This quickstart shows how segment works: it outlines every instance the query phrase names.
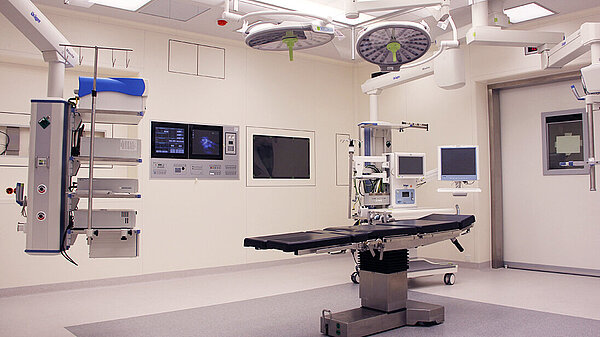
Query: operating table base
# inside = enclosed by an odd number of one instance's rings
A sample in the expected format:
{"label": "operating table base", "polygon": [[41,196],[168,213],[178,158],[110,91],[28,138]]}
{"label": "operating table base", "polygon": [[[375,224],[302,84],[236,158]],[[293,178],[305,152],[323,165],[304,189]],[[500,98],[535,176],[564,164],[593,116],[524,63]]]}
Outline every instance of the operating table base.
{"label": "operating table base", "polygon": [[388,313],[363,307],[349,310],[337,313],[330,314],[324,311],[321,321],[321,333],[328,336],[337,337],[361,337],[404,326],[422,324],[426,325],[431,324],[441,324],[444,320],[444,306],[408,300],[406,309]]}

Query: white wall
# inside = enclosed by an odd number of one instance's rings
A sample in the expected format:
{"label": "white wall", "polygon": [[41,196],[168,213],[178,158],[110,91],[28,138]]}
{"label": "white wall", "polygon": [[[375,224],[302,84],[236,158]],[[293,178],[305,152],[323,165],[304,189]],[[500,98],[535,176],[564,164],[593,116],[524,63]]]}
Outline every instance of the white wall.
{"label": "white wall", "polygon": [[[536,55],[524,56],[522,48],[515,48],[484,46],[465,46],[466,75],[467,81],[465,88],[449,91],[438,88],[435,84],[432,76],[384,91],[380,97],[379,114],[381,120],[396,122],[404,120],[431,123],[431,132],[409,131],[394,138],[394,151],[401,151],[425,152],[428,157],[428,169],[435,168],[437,159],[436,146],[446,144],[475,144],[480,146],[480,180],[478,184],[482,189],[482,193],[472,194],[465,198],[454,198],[449,195],[436,193],[437,187],[449,187],[441,182],[433,181],[418,190],[419,203],[423,206],[445,207],[459,203],[463,214],[474,214],[477,222],[470,234],[462,237],[460,241],[466,249],[464,254],[459,253],[449,241],[419,248],[419,256],[480,263],[491,261],[491,250],[489,156],[487,97],[487,84],[551,74],[558,71],[540,71],[541,59]],[[564,32],[568,35],[577,30],[583,22],[600,21],[600,7],[583,12],[537,20],[531,23],[516,25],[515,29],[528,29]],[[356,103],[358,121],[367,120],[369,106],[368,97],[355,88],[354,93],[359,97]],[[363,64],[356,73],[356,81],[361,83],[370,77],[370,73],[378,71],[378,67]],[[590,63],[589,52],[558,72],[573,70]]]}
{"label": "white wall", "polygon": [[[71,42],[133,48],[131,68],[126,71],[110,70],[110,54],[102,55],[103,73],[109,75],[136,74],[149,80],[149,94],[146,116],[137,129],[115,128],[115,135],[137,135],[142,139],[144,163],[129,174],[139,177],[143,198],[139,201],[128,201],[127,207],[139,208],[138,223],[142,231],[141,253],[138,259],[106,260],[88,259],[85,241],[81,240],[68,252],[81,266],[73,267],[61,257],[30,257],[23,252],[25,236],[15,231],[20,208],[6,195],[0,201],[0,213],[3,219],[0,230],[0,288],[141,274],[229,265],[291,257],[280,252],[259,252],[242,246],[245,236],[320,228],[325,226],[346,224],[346,187],[335,187],[335,134],[353,132],[353,68],[351,64],[298,54],[293,62],[288,61],[286,54],[258,52],[248,48],[239,41],[230,41],[123,22],[112,19],[72,13],[61,9],[40,7]],[[316,157],[316,187],[246,187],[246,146],[242,143],[240,156],[241,172],[240,179],[235,181],[173,181],[149,180],[149,128],[151,120],[179,121],[202,124],[231,124],[241,126],[240,140],[245,140],[245,126],[258,126],[311,130],[315,131]],[[0,111],[28,112],[30,98],[46,96],[46,68],[39,53],[4,17],[0,19]],[[167,72],[167,48],[169,39],[176,39],[226,48],[226,79],[222,80],[177,74]],[[91,54],[84,54],[84,66],[66,72],[65,97],[71,97],[79,75],[89,76]],[[11,169],[0,168],[0,186],[10,186],[25,179],[25,168]],[[96,205],[107,206],[116,204],[99,200]],[[111,172],[100,171],[101,176]]]}

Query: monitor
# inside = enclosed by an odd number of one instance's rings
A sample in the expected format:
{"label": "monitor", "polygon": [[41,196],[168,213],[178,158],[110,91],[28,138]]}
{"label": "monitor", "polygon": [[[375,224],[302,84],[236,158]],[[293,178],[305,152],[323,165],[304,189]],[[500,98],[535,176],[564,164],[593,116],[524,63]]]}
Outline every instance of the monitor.
{"label": "monitor", "polygon": [[425,175],[425,153],[395,153],[396,158],[397,168],[396,176],[399,178],[419,178]]}
{"label": "monitor", "polygon": [[470,181],[479,180],[479,161],[478,146],[440,146],[438,149],[438,179],[445,181]]}
{"label": "monitor", "polygon": [[151,124],[151,158],[168,158],[185,159],[188,155],[188,125],[184,124],[152,121]]}
{"label": "monitor", "polygon": [[195,125],[190,125],[190,138],[189,159],[208,159],[223,160],[223,126]]}
{"label": "monitor", "polygon": [[261,135],[253,135],[253,179],[310,179],[310,138]]}

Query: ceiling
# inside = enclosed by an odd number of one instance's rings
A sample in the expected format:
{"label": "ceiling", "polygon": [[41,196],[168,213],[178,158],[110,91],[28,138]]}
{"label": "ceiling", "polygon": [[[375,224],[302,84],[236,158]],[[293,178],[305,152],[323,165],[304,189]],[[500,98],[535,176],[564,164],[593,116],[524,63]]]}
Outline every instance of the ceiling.
{"label": "ceiling", "polygon": [[[35,3],[121,19],[165,27],[241,41],[244,37],[229,25],[223,27],[217,26],[216,21],[221,18],[223,0],[153,0],[143,7],[138,12],[134,12],[98,5],[94,5],[88,8],[64,4],[64,0],[32,0]],[[341,39],[335,38],[333,42],[320,47],[301,51],[302,52],[351,62],[351,33],[348,23],[343,14],[344,0],[309,0],[314,4],[327,7],[321,7],[318,14],[332,16],[336,25],[345,38]],[[431,28],[431,32],[433,39],[444,33],[429,15],[428,10],[420,9],[396,14],[388,12],[373,13],[369,16],[363,15],[351,24],[358,24],[377,17],[395,20],[402,20],[419,22],[424,19]],[[539,4],[560,14],[566,14],[600,6],[597,0],[579,0],[575,1],[553,0],[535,0]],[[252,1],[240,0],[240,9],[241,14],[262,10],[274,9],[278,7],[268,5],[275,3],[280,7],[298,10],[302,10],[302,2],[297,0],[268,0]],[[471,16],[468,0],[451,0],[451,14],[458,27],[470,24]],[[531,2],[534,0],[506,0],[503,8],[508,8]]]}

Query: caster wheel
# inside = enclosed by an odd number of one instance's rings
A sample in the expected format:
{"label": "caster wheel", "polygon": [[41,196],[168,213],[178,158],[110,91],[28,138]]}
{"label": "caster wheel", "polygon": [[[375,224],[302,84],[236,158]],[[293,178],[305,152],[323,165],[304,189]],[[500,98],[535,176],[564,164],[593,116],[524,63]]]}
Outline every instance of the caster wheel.
{"label": "caster wheel", "polygon": [[357,272],[353,272],[351,275],[351,281],[355,284],[359,284],[359,273]]}
{"label": "caster wheel", "polygon": [[453,273],[448,273],[444,275],[444,283],[447,285],[453,285],[455,282],[455,274]]}

